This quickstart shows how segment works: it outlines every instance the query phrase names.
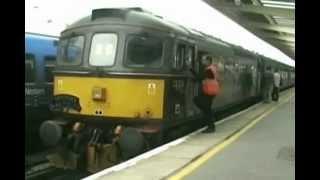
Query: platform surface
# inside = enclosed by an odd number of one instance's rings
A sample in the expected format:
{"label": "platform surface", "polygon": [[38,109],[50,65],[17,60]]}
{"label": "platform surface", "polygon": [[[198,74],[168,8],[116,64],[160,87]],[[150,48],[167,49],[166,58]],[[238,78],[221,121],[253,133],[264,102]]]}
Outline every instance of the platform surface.
{"label": "platform surface", "polygon": [[[227,147],[223,148],[221,151],[192,171],[188,172],[182,179],[232,179],[244,179],[248,180],[253,179],[294,179],[294,161],[287,157],[287,151],[294,147],[294,89],[290,89],[281,93],[279,103],[273,102],[269,104],[260,103],[252,107],[246,111],[228,118],[224,121],[217,124],[217,129],[216,133],[210,134],[197,133],[185,138],[179,144],[165,145],[154,151],[148,153],[149,155],[143,154],[133,159],[126,163],[102,171],[86,178],[86,180],[98,179],[119,180],[147,180],[170,179],[181,179],[176,176],[182,170],[197,160],[216,147],[222,144],[239,131],[258,118],[262,119],[261,120]],[[155,155],[150,156],[150,153]]]}
{"label": "platform surface", "polygon": [[293,97],[289,102],[285,103],[270,114],[245,133],[236,141],[222,151],[211,158],[197,169],[183,179],[188,180],[211,180],[215,179],[224,180],[288,180],[295,180],[295,158],[294,153],[295,141],[294,143],[295,135],[294,129],[295,113],[295,103]]}

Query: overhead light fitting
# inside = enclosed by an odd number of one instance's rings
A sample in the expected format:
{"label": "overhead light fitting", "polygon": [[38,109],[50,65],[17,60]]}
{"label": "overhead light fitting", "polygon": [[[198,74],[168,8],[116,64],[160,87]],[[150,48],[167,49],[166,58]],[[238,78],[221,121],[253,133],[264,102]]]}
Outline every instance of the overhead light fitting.
{"label": "overhead light fitting", "polygon": [[269,4],[263,4],[263,6],[268,7],[282,8],[285,9],[295,9],[295,7],[293,6],[285,6],[281,5]]}
{"label": "overhead light fitting", "polygon": [[295,6],[295,3],[288,2],[274,1],[265,0],[261,0],[262,3],[267,4],[281,5],[286,6]]}

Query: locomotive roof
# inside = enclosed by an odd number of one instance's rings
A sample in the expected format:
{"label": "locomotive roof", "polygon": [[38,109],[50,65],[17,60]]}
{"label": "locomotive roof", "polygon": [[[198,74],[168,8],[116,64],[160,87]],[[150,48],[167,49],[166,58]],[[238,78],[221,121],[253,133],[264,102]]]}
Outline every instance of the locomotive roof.
{"label": "locomotive roof", "polygon": [[[231,44],[220,39],[214,37],[193,29],[190,29],[164,19],[161,17],[146,11],[140,8],[119,8],[115,9],[96,9],[92,11],[92,14],[79,20],[72,24],[63,32],[71,30],[71,29],[85,26],[98,25],[105,25],[109,24],[116,25],[125,25],[143,27],[154,29],[171,33],[178,34],[190,37],[200,42],[205,40],[204,45],[211,42],[210,46],[214,46],[222,51],[228,52],[232,51],[236,53],[247,54],[247,55],[251,54],[253,56],[261,54],[255,53],[238,46]],[[223,48],[227,46],[229,48]]]}
{"label": "locomotive roof", "polygon": [[113,24],[127,25],[138,26],[146,27],[168,32],[173,32],[185,35],[189,35],[187,29],[179,25],[167,21],[160,17],[145,11],[140,8],[126,8],[124,9],[99,9],[93,10],[91,15],[83,18],[69,26],[68,29],[84,26],[90,25]]}
{"label": "locomotive roof", "polygon": [[87,16],[72,24],[67,28],[67,30],[83,26],[95,25],[108,24],[113,24],[128,25],[144,27],[149,28],[156,29],[161,31],[170,32],[195,38],[196,39],[204,39],[221,45],[228,46],[228,44],[218,39],[208,35],[196,30],[190,29],[164,19],[162,17],[155,15],[140,8],[126,8],[122,9],[99,9],[93,10],[91,15]]}

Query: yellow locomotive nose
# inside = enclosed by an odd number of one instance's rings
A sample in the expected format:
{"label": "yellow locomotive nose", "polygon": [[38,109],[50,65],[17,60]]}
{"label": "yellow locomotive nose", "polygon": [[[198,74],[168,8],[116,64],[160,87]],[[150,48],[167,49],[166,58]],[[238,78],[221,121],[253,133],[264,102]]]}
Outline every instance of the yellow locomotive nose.
{"label": "yellow locomotive nose", "polygon": [[[84,115],[108,117],[119,118],[125,118],[128,120],[134,120],[138,118],[144,119],[161,120],[163,119],[164,82],[164,80],[156,79],[139,79],[129,78],[93,77],[55,76],[54,87],[54,96],[65,94],[78,97],[81,108],[82,106],[81,112],[77,112],[69,111],[68,113],[79,115]],[[80,88],[73,88],[78,87]]]}

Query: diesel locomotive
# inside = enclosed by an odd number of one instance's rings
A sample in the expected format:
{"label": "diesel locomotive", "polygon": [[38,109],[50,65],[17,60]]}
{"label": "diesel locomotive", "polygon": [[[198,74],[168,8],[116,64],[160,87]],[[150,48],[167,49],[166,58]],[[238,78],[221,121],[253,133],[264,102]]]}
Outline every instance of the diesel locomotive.
{"label": "diesel locomotive", "polygon": [[57,166],[67,166],[71,168],[84,168],[92,172],[97,171],[110,165],[132,157],[148,149],[163,143],[183,127],[197,124],[201,125],[201,115],[200,111],[193,102],[193,98],[200,93],[200,84],[194,80],[189,70],[191,68],[198,72],[203,68],[200,61],[203,56],[210,56],[218,67],[221,92],[212,105],[212,109],[216,112],[224,111],[247,101],[259,98],[261,94],[261,81],[266,67],[279,68],[282,77],[281,90],[294,85],[294,68],[258,54],[249,51],[193,29],[189,29],[180,25],[173,23],[140,8],[125,8],[123,9],[99,9],[93,10],[91,15],[83,18],[71,25],[62,32],[59,40],[57,65],[54,71],[53,96],[53,101],[50,107],[57,117],[46,121],[41,125],[40,132],[42,139],[46,144],[57,148],[57,153],[51,156],[50,160]]}

